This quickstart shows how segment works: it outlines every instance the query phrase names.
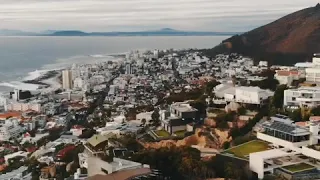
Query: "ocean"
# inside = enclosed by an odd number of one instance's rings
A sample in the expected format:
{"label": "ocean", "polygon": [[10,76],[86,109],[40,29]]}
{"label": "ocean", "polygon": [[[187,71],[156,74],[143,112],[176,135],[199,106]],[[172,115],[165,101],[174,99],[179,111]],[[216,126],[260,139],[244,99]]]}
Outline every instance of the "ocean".
{"label": "ocean", "polygon": [[93,61],[106,61],[109,57],[104,55],[124,53],[132,50],[145,49],[167,49],[172,48],[176,49],[193,48],[211,48],[218,44],[228,37],[224,36],[202,36],[196,37],[190,36],[168,37],[153,37],[147,36],[149,37],[0,37],[0,91],[7,87],[4,86],[13,87],[12,82],[17,82],[26,79],[30,79],[35,70],[45,70],[61,68],[69,66],[75,63],[89,63]]}

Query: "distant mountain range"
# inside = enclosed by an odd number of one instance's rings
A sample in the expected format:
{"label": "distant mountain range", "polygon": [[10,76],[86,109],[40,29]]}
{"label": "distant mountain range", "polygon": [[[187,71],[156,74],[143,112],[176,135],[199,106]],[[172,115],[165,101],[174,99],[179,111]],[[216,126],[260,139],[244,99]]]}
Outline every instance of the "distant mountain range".
{"label": "distant mountain range", "polygon": [[320,4],[317,4],[316,6],[304,9],[285,16],[273,22],[242,34],[233,36],[225,40],[219,45],[211,49],[204,51],[211,56],[223,53],[238,53],[252,57],[257,61],[262,60],[266,60],[273,64],[291,65],[297,62],[306,61],[310,61],[313,54],[320,52]]}
{"label": "distant mountain range", "polygon": [[146,31],[124,32],[86,32],[74,30],[66,30],[60,31],[50,30],[38,33],[32,32],[27,32],[16,30],[0,30],[0,36],[230,36],[235,35],[240,33],[238,32],[213,32],[191,31],[182,31],[176,30],[169,28],[163,28],[165,29],[150,31]]}

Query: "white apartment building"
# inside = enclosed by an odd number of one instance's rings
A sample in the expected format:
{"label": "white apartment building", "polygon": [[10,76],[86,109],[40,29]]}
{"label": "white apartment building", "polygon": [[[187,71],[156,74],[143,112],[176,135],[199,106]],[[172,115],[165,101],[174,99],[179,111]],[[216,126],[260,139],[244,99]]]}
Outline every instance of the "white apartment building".
{"label": "white apartment building", "polygon": [[109,96],[113,96],[117,94],[119,89],[119,86],[115,85],[110,85],[108,94]]}
{"label": "white apartment building", "polygon": [[320,81],[320,59],[319,55],[315,54],[313,58],[312,65],[313,63],[313,67],[307,68],[306,69],[306,81],[311,82],[319,83]]}
{"label": "white apartment building", "polygon": [[80,89],[82,89],[84,85],[84,80],[80,77],[78,77],[74,79],[73,84],[73,88]]}
{"label": "white apartment building", "polygon": [[[262,129],[257,132],[257,138],[262,140],[268,142],[270,147],[268,150],[258,152],[250,153],[249,156],[249,166],[252,171],[257,173],[259,179],[263,179],[264,175],[271,172],[271,175],[277,169],[285,167],[292,165],[297,165],[303,163],[309,165],[315,169],[320,169],[320,164],[316,161],[320,161],[320,151],[316,150],[311,146],[315,145],[318,146],[318,140],[320,139],[319,132],[319,124],[317,123],[311,122],[309,128],[300,127],[296,125],[287,117],[280,115],[276,115],[275,117],[271,117],[271,120],[262,123]],[[300,156],[306,156],[303,158]]]}
{"label": "white apartment building", "polygon": [[297,89],[289,89],[284,91],[284,107],[298,107],[303,108],[301,107],[307,108],[311,108],[316,107],[320,105],[320,88],[318,87],[301,87]]}
{"label": "white apartment building", "polygon": [[28,103],[12,102],[14,103],[7,104],[7,111],[25,111],[32,110],[37,112],[41,112],[42,108],[40,107],[42,107],[40,103]]}
{"label": "white apartment building", "polygon": [[315,67],[313,68],[306,68],[306,81],[309,82],[316,82],[314,83],[320,82],[320,68]]}
{"label": "white apartment building", "polygon": [[0,110],[2,108],[6,109],[7,102],[7,98],[3,96],[2,97],[0,93]]}
{"label": "white apartment building", "polygon": [[261,104],[270,97],[273,96],[274,92],[267,90],[260,89],[259,87],[255,87],[237,86],[236,87],[231,84],[220,84],[214,88],[215,97],[218,98],[222,99],[228,102],[235,102],[249,104],[254,104],[259,105]]}
{"label": "white apartment building", "polygon": [[299,71],[291,70],[279,70],[277,71],[276,72],[276,73],[274,77],[278,80],[280,84],[284,84],[290,86],[292,84],[293,80],[298,80],[300,78],[300,74]]}
{"label": "white apartment building", "polygon": [[320,66],[320,54],[314,54],[314,56],[312,62],[315,66]]}
{"label": "white apartment building", "polygon": [[72,72],[69,70],[66,70],[62,71],[62,88],[65,89],[72,89],[72,84],[73,86],[72,81]]}
{"label": "white apartment building", "polygon": [[235,101],[239,103],[253,104],[257,104],[257,105],[261,104],[270,97],[273,96],[274,93],[272,91],[260,89],[259,87],[246,87],[242,86],[240,87],[236,87],[235,96]]}
{"label": "white apartment building", "polygon": [[259,64],[260,67],[268,67],[268,62],[266,61],[260,61]]}
{"label": "white apartment building", "polygon": [[9,119],[4,121],[6,122],[0,126],[0,141],[7,141],[11,139],[11,138],[15,138],[19,137],[21,132],[22,132],[22,128],[23,127],[19,126],[19,123],[17,119]]}
{"label": "white apartment building", "polygon": [[26,121],[22,123],[24,127],[23,126],[24,130],[31,131],[35,129],[36,127],[36,122],[33,120],[29,120],[31,121]]}

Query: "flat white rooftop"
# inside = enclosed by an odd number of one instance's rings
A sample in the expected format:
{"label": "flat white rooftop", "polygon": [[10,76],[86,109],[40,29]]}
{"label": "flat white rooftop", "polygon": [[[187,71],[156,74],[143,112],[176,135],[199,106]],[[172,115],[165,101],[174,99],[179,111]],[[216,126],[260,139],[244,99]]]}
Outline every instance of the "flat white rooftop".
{"label": "flat white rooftop", "polygon": [[316,92],[320,91],[320,87],[299,87],[301,88],[293,89],[289,89],[285,91],[293,91],[308,92]]}
{"label": "flat white rooftop", "polygon": [[278,149],[270,149],[272,150],[260,151],[262,152],[251,153],[250,156],[253,155],[253,156],[257,156],[265,160],[268,159],[278,158],[281,157],[288,156],[292,155],[292,153],[288,153],[282,150]]}

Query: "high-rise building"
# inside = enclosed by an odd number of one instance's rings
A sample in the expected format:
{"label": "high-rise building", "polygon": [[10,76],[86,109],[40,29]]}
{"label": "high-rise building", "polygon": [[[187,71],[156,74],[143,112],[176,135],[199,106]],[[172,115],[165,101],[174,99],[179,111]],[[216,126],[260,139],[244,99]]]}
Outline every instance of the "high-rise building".
{"label": "high-rise building", "polygon": [[63,89],[72,89],[72,72],[69,70],[65,70],[63,71],[62,72],[62,85]]}
{"label": "high-rise building", "polygon": [[158,58],[159,54],[159,50],[157,49],[155,49],[154,52],[154,58]]}
{"label": "high-rise building", "polygon": [[12,99],[16,100],[17,101],[21,100],[20,99],[19,95],[20,97],[20,90],[18,89],[14,89],[13,93],[12,91],[11,93]]}
{"label": "high-rise building", "polygon": [[132,67],[131,63],[127,63],[125,69],[126,67],[126,69],[125,73],[128,74],[132,74],[133,72],[132,71]]}

